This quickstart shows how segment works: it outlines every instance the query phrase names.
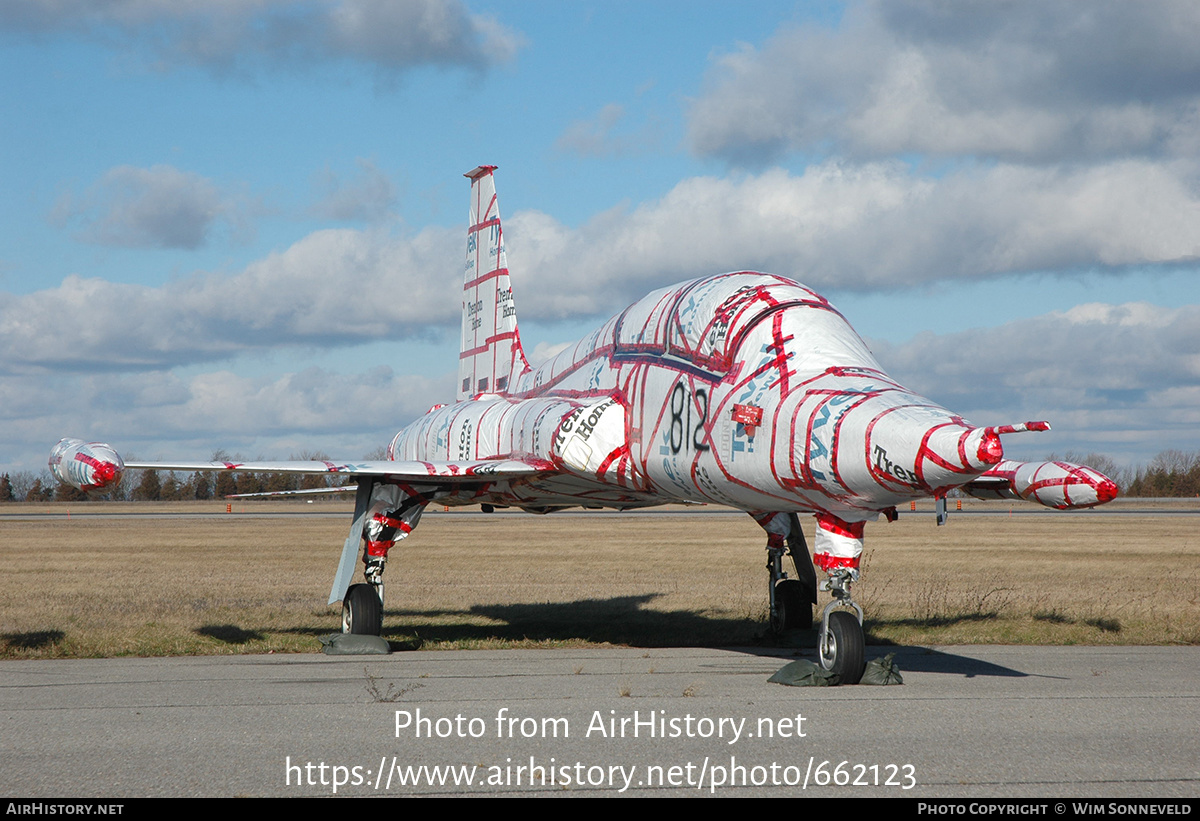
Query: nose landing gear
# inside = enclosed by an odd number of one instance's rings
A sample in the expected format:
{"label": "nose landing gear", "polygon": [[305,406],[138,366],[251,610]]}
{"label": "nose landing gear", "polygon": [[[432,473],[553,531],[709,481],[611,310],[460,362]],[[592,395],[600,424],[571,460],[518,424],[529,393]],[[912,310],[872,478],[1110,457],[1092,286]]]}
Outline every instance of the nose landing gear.
{"label": "nose landing gear", "polygon": [[[843,684],[856,684],[861,680],[864,670],[865,640],[861,624],[863,617],[862,608],[852,600],[849,587],[858,578],[857,569],[837,568],[829,571],[829,579],[821,585],[821,589],[830,592],[833,600],[823,609],[818,647],[819,662],[822,668],[838,674]],[[854,610],[839,609],[848,607]]]}

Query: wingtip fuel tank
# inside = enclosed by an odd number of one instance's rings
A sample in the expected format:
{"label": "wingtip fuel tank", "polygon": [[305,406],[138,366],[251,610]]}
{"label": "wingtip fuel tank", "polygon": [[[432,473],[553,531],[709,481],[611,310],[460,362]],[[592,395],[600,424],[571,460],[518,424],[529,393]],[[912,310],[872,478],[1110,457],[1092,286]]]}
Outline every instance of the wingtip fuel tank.
{"label": "wingtip fuel tank", "polygon": [[49,467],[53,475],[62,482],[84,491],[102,489],[119,482],[124,470],[124,462],[110,445],[103,443],[89,443],[73,438],[64,438],[53,448],[49,461]]}
{"label": "wingtip fuel tank", "polygon": [[1003,461],[974,481],[964,486],[963,490],[973,497],[984,499],[1019,499],[1034,502],[1059,510],[1091,508],[1111,501],[1119,495],[1119,488],[1114,481],[1102,473],[1090,467],[1061,461],[1024,462]]}

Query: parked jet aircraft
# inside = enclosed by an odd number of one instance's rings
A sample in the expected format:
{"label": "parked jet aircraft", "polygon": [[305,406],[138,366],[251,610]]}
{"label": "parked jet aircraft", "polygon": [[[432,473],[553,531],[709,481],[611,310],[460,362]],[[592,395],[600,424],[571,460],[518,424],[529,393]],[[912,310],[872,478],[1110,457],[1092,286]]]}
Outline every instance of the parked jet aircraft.
{"label": "parked jet aircraft", "polygon": [[[855,683],[864,669],[862,610],[850,594],[858,574],[865,522],[881,515],[894,520],[898,505],[921,497],[943,498],[954,487],[985,496],[1029,499],[1057,508],[1090,507],[1114,499],[1118,489],[1106,476],[1085,467],[1060,462],[1024,464],[1002,461],[1002,435],[1050,427],[1044,422],[978,427],[888,378],[857,333],[825,298],[795,281],[765,273],[737,272],[705,277],[654,291],[554,358],[532,369],[521,346],[491,165],[472,170],[458,387],[455,403],[436,406],[393,438],[385,462],[124,462],[110,445],[65,438],[54,448],[49,465],[59,479],[82,489],[101,488],[119,479],[122,469],[342,473],[357,478],[354,516],[329,601],[343,600],[343,630],[378,635],[381,631],[384,567],[391,547],[415,528],[427,504],[505,506],[544,513],[572,506],[632,508],[676,502],[710,502],[746,510],[767,532],[770,613],[773,628],[810,627],[818,590],[814,564],[829,576],[821,586],[833,596],[821,615],[818,654],[822,665]],[[815,546],[811,559],[798,514],[816,517]],[[365,583],[349,586],[362,549]],[[794,562],[797,579],[784,572],[785,552]]]}

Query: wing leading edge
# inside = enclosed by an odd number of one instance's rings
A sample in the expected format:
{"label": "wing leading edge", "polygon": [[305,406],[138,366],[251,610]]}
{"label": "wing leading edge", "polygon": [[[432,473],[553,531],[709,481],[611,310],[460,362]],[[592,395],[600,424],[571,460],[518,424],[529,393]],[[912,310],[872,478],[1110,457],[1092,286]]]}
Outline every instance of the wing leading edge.
{"label": "wing leading edge", "polygon": [[279,461],[219,461],[125,462],[112,447],[104,443],[88,443],[78,439],[62,439],[54,449],[49,462],[50,469],[59,480],[83,490],[98,490],[118,482],[124,469],[147,470],[219,472],[237,471],[271,473],[316,474],[333,474],[451,485],[531,477],[556,471],[553,463],[539,459],[503,459],[460,461],[372,461],[350,462],[285,460]]}
{"label": "wing leading edge", "polygon": [[209,471],[214,472],[234,471],[306,474],[340,474],[379,477],[417,481],[434,479],[440,482],[465,482],[503,478],[527,477],[554,471],[552,464],[541,460],[502,459],[450,462],[410,461],[368,461],[349,463],[317,461],[192,462],[126,462],[125,469],[146,470]]}

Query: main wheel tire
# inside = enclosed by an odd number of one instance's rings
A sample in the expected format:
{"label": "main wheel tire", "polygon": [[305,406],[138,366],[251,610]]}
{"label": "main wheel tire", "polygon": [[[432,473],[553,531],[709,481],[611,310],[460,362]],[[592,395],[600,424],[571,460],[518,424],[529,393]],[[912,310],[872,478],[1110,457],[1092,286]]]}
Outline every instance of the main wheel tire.
{"label": "main wheel tire", "polygon": [[857,684],[861,679],[865,668],[864,655],[865,642],[861,625],[853,614],[845,610],[837,610],[829,614],[829,640],[826,646],[824,634],[820,638],[821,643],[818,649],[821,667],[839,675],[842,684]]}
{"label": "main wheel tire", "polygon": [[812,607],[808,600],[803,582],[797,579],[783,579],[776,583],[775,592],[776,612],[771,624],[773,632],[780,634],[787,630],[798,629],[810,629],[812,625]]}
{"label": "main wheel tire", "polygon": [[382,629],[382,604],[373,586],[368,584],[355,584],[349,588],[343,602],[343,633],[380,636]]}

